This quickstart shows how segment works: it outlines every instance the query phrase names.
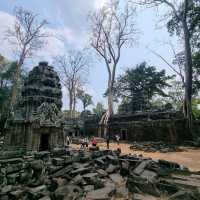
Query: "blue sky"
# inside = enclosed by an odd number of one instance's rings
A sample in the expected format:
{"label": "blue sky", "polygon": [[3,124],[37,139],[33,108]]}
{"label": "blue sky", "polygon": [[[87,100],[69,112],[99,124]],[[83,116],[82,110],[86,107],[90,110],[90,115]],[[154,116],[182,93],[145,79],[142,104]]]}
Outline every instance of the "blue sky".
{"label": "blue sky", "polygon": [[[8,45],[3,36],[7,27],[11,26],[14,19],[13,12],[14,6],[21,6],[38,14],[49,22],[47,29],[54,33],[62,35],[65,41],[61,41],[55,38],[49,39],[47,45],[31,59],[26,64],[29,70],[38,63],[39,60],[46,60],[51,64],[53,56],[65,53],[69,49],[74,49],[81,48],[88,45],[87,39],[89,34],[88,31],[87,18],[88,12],[100,8],[106,0],[0,0],[0,40],[1,44],[0,49],[0,54],[12,59],[16,58],[12,51],[12,47]],[[169,35],[165,27],[160,28],[156,28],[156,23],[157,25],[160,18],[155,9],[143,9],[139,8],[137,13],[136,24],[139,31],[138,44],[130,48],[123,49],[121,59],[117,70],[117,74],[123,73],[127,67],[133,67],[137,64],[144,61],[156,66],[160,69],[166,69],[167,73],[172,73],[168,67],[158,58],[153,55],[146,47],[156,50],[158,52],[170,62],[172,59],[172,55],[169,48],[162,43],[173,39],[169,37]],[[93,57],[93,63],[90,70],[89,83],[86,87],[88,91],[93,97],[94,104],[98,101],[102,102],[106,105],[106,101],[102,95],[106,89],[107,81],[107,72],[103,61]],[[64,94],[63,101],[64,108],[67,108],[67,101],[68,103],[67,95],[64,89],[63,90]],[[78,107],[81,111],[81,106],[79,103]]]}

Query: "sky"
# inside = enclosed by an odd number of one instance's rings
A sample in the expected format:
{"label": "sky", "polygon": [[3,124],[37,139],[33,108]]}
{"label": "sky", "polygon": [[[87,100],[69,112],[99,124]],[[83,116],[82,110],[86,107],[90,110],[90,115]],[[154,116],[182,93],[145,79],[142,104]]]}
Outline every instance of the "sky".
{"label": "sky", "polygon": [[[39,14],[39,18],[45,19],[50,23],[46,26],[46,30],[54,35],[58,36],[58,38],[54,37],[48,38],[48,41],[46,45],[30,59],[25,63],[25,67],[30,70],[37,65],[39,61],[48,61],[51,65],[55,56],[62,55],[70,49],[81,49],[88,45],[88,39],[89,35],[87,17],[89,12],[94,11],[102,7],[107,0],[0,0],[0,54],[10,59],[14,60],[16,56],[13,52],[13,48],[5,38],[5,30],[13,26],[15,18],[13,12],[13,11],[16,6],[20,6],[37,14]],[[168,47],[162,43],[175,39],[170,37],[164,25],[156,26],[161,18],[162,10],[159,14],[154,8],[149,9],[137,8],[136,26],[139,33],[137,37],[137,44],[133,45],[132,47],[123,49],[120,61],[117,70],[117,75],[122,73],[129,67],[134,67],[135,65],[145,61],[149,64],[156,66],[159,70],[164,69],[171,74],[172,72],[161,60],[150,52],[148,48],[155,50],[170,62],[172,61],[173,56]],[[106,89],[107,81],[107,73],[105,63],[100,59],[94,57],[93,60],[88,79],[88,83],[86,86],[87,92],[92,95],[94,104],[101,101],[106,107],[106,99],[102,96]],[[68,109],[68,97],[65,88],[63,88],[63,109]],[[78,110],[82,109],[81,104],[78,102]],[[59,40],[60,36],[63,40]]]}

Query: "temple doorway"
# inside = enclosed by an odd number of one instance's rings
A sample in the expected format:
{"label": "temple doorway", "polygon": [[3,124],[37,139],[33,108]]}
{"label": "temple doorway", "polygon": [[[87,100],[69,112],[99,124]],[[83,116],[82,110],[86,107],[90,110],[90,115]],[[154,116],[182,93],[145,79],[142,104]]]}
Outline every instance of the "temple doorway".
{"label": "temple doorway", "polygon": [[45,151],[49,150],[49,134],[41,134],[40,143],[40,151]]}
{"label": "temple doorway", "polygon": [[127,129],[122,129],[121,132],[121,140],[127,140]]}

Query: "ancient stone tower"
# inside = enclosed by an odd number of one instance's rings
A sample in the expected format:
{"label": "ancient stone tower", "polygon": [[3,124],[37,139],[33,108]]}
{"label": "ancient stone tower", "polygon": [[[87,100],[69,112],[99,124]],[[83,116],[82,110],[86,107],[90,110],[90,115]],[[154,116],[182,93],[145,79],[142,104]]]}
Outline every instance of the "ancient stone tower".
{"label": "ancient stone tower", "polygon": [[55,147],[63,146],[64,141],[63,136],[63,131],[61,120],[62,94],[61,90],[61,86],[59,78],[53,67],[49,66],[47,62],[40,62],[39,65],[33,68],[24,84],[22,91],[22,98],[16,110],[12,119],[10,119],[7,127],[5,145],[7,147],[22,147],[28,150],[49,150]]}
{"label": "ancient stone tower", "polygon": [[41,62],[40,61],[39,66],[34,67],[32,71],[29,74],[28,78],[25,82],[23,91],[22,92],[22,100],[23,102],[21,106],[25,108],[26,116],[26,118],[31,116],[32,113],[36,112],[38,108],[41,104],[45,102],[48,103],[53,103],[57,106],[58,110],[60,110],[62,106],[62,102],[61,100],[62,96],[61,87],[58,75],[57,74],[53,69],[54,68],[50,66],[49,67],[47,62]]}

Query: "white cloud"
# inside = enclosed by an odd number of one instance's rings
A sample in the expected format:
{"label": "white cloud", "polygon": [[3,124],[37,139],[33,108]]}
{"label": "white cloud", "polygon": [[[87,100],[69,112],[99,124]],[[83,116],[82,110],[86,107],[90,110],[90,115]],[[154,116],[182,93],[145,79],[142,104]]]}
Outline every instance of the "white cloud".
{"label": "white cloud", "polygon": [[[78,48],[82,46],[84,46],[84,44],[86,40],[86,35],[82,34],[77,31],[71,29],[66,26],[62,27],[56,28],[45,27],[42,31],[49,33],[50,37],[46,38],[45,44],[43,48],[34,54],[32,60],[46,60],[50,62],[52,62],[52,58],[58,55],[63,54],[64,54],[66,50],[66,46],[72,46]],[[11,29],[12,29],[13,26],[15,21],[15,16],[12,15],[8,13],[1,11],[0,12],[0,19],[1,23],[0,30],[0,43],[1,41],[0,50],[0,54],[1,54],[10,59],[16,59],[13,50],[17,48],[12,45],[5,39],[6,35],[6,30]]]}
{"label": "white cloud", "polygon": [[15,21],[15,17],[5,12],[1,11],[0,12],[0,20],[1,24],[0,29],[0,44],[1,42],[0,49],[0,53],[4,56],[11,59],[13,56],[13,49],[11,45],[9,43],[7,39],[6,41],[5,34],[6,36],[6,31],[13,26]]}
{"label": "white cloud", "polygon": [[102,8],[105,4],[105,3],[109,1],[107,0],[94,0],[94,8],[97,9]]}
{"label": "white cloud", "polygon": [[64,26],[62,28],[54,29],[49,29],[51,35],[51,32],[54,36],[55,37],[67,45],[73,46],[75,48],[79,48],[84,46],[87,40],[87,35],[84,31],[80,32],[80,31],[73,29],[68,28],[70,27]]}

